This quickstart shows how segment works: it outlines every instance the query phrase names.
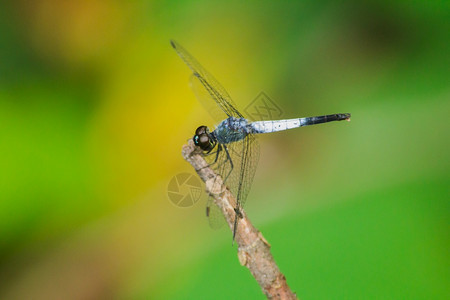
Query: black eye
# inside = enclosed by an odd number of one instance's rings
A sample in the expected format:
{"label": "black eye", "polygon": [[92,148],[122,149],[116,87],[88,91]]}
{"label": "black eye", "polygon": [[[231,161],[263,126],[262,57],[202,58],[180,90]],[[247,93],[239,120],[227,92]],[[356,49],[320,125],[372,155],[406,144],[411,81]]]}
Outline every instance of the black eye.
{"label": "black eye", "polygon": [[208,135],[209,134],[204,133],[200,135],[195,135],[193,138],[195,145],[199,146],[202,150],[207,151],[211,150],[213,147],[213,146]]}
{"label": "black eye", "polygon": [[195,134],[196,135],[198,136],[205,133],[208,133],[208,128],[205,126],[201,126],[197,128]]}
{"label": "black eye", "polygon": [[195,145],[200,147],[203,151],[209,151],[213,149],[214,148],[214,144],[210,137],[210,135],[207,127],[205,126],[201,126],[199,127],[198,127],[194,136],[193,139]]}

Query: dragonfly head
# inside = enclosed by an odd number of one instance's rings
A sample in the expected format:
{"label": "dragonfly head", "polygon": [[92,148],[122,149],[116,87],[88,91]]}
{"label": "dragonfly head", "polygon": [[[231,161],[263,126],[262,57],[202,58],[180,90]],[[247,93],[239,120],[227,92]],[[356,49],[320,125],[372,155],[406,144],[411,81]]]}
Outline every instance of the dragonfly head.
{"label": "dragonfly head", "polygon": [[205,126],[202,126],[198,127],[193,138],[194,143],[195,145],[200,147],[203,151],[210,151],[214,148],[215,144],[215,140],[211,135],[207,127]]}

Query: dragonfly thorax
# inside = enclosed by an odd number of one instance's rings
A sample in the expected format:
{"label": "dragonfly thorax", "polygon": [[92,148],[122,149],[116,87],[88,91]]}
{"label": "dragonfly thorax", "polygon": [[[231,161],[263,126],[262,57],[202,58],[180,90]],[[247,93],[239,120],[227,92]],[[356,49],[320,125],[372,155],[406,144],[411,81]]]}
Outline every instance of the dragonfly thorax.
{"label": "dragonfly thorax", "polygon": [[251,132],[251,128],[249,128],[249,123],[245,118],[241,118],[229,117],[220,123],[216,128],[213,133],[214,136],[220,144],[227,144],[235,142],[242,140]]}
{"label": "dragonfly thorax", "polygon": [[193,138],[194,143],[195,145],[200,147],[203,151],[210,151],[214,148],[216,144],[216,140],[213,134],[209,132],[209,130],[205,125],[198,127]]}

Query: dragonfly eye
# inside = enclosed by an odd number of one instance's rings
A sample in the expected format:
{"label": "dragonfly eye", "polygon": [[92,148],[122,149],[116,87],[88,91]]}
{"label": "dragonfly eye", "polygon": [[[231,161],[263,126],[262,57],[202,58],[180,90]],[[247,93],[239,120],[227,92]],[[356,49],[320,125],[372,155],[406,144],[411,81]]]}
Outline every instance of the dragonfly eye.
{"label": "dragonfly eye", "polygon": [[208,126],[203,126],[205,125],[198,127],[196,130],[195,135],[198,136],[205,133],[209,133],[209,131],[207,127]]}
{"label": "dragonfly eye", "polygon": [[196,135],[194,136],[193,140],[195,145],[200,147],[202,150],[207,151],[211,150],[213,148],[213,144],[208,134],[206,133],[202,133],[204,134]]}
{"label": "dragonfly eye", "polygon": [[214,144],[210,138],[208,128],[205,126],[202,126],[198,127],[194,136],[193,139],[195,145],[200,147],[200,148],[205,151],[209,151],[214,148]]}

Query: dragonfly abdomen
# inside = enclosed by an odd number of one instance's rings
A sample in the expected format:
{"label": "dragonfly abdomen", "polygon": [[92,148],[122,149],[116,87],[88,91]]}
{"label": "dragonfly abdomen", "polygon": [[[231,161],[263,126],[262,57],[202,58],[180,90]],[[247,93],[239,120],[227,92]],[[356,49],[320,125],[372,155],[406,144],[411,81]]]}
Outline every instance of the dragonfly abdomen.
{"label": "dragonfly abdomen", "polygon": [[319,124],[334,121],[350,120],[350,113],[345,113],[343,114],[336,114],[320,116],[312,117],[301,118],[280,120],[272,121],[259,121],[250,123],[249,125],[252,130],[252,133],[268,133],[286,130],[300,127],[305,126]]}
{"label": "dragonfly abdomen", "polygon": [[302,119],[297,118],[297,119],[278,120],[274,121],[262,121],[252,122],[250,125],[253,131],[253,133],[268,133],[286,130],[304,126],[302,123]]}

